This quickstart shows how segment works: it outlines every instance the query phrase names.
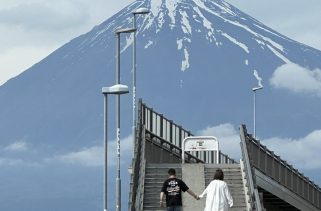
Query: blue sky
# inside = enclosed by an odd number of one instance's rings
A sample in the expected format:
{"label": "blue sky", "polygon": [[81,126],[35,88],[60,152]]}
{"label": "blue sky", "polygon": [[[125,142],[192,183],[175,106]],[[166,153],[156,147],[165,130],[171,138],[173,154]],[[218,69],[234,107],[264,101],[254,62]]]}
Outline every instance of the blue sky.
{"label": "blue sky", "polygon": [[[94,0],[90,1],[82,0],[57,0],[53,1],[45,0],[1,0],[0,9],[0,43],[1,47],[0,52],[0,85],[9,79],[15,76],[42,59],[65,43],[77,36],[88,31],[96,25],[102,22],[128,4],[133,0]],[[277,0],[262,1],[250,0],[245,1],[235,0],[227,0],[231,3],[243,11],[251,15],[266,25],[291,38],[316,48],[321,49],[321,40],[319,39],[321,32],[321,25],[318,23],[321,18],[321,2],[317,0],[300,1],[286,0],[279,1]]]}

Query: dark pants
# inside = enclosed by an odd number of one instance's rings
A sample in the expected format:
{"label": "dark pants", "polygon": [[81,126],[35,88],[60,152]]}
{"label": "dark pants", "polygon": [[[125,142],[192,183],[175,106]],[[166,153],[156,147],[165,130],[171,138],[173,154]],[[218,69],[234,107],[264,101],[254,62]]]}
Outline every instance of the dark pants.
{"label": "dark pants", "polygon": [[170,206],[172,207],[167,207],[167,211],[181,211],[182,210],[182,206]]}

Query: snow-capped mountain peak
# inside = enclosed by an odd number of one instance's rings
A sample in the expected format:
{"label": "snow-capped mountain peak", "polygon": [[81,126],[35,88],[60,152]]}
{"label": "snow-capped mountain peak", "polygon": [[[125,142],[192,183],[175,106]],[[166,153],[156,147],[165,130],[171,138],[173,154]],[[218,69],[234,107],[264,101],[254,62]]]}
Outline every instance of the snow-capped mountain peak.
{"label": "snow-capped mountain peak", "polygon": [[[148,104],[193,132],[210,130],[224,134],[220,142],[229,141],[239,147],[237,126],[242,123],[252,126],[252,87],[264,86],[257,97],[257,120],[259,137],[304,137],[310,132],[318,129],[321,121],[320,102],[321,90],[320,80],[321,64],[321,52],[308,46],[301,44],[282,35],[222,0],[139,0],[132,3],[101,24],[95,27],[89,32],[72,40],[20,75],[0,87],[0,143],[3,149],[15,143],[22,143],[24,151],[16,152],[1,150],[0,165],[12,160],[19,164],[19,168],[9,169],[13,166],[5,166],[0,181],[7,183],[8,178],[14,177],[19,181],[4,185],[3,195],[0,199],[0,210],[8,210],[7,199],[12,199],[10,206],[19,206],[15,210],[27,209],[25,204],[29,204],[29,210],[45,210],[49,203],[59,210],[79,210],[79,206],[87,210],[98,210],[96,202],[102,199],[100,189],[103,185],[98,182],[102,171],[92,168],[76,166],[90,158],[94,164],[100,158],[94,153],[102,151],[103,129],[103,98],[101,87],[115,85],[115,54],[116,46],[115,29],[133,27],[133,10],[144,7],[151,10],[150,14],[137,16],[137,98],[142,98]],[[133,34],[121,34],[121,83],[131,87],[133,62],[132,55]],[[128,94],[121,97],[122,138],[132,133],[132,98]],[[109,111],[110,129],[110,142],[115,139],[113,124],[115,112],[111,107]],[[127,172],[128,164],[131,160],[131,153],[122,153],[122,172]],[[44,187],[48,187],[49,192],[40,186],[38,194],[25,194],[33,191],[34,186],[43,180]],[[60,194],[71,182],[75,184],[74,191],[63,191],[66,196]],[[232,133],[227,133],[221,125],[235,126]],[[32,169],[22,164],[26,161],[38,167]],[[132,152],[126,145],[122,140],[122,149]],[[130,181],[124,180],[124,194]],[[114,108],[114,97],[110,96],[110,105]],[[55,182],[47,183],[48,179],[33,176],[41,175]],[[58,172],[64,180],[57,179]],[[173,131],[173,136],[178,135],[179,131]],[[74,181],[81,176],[85,177],[78,181]],[[16,194],[22,188],[23,192]],[[85,176],[90,173],[91,178]]]}

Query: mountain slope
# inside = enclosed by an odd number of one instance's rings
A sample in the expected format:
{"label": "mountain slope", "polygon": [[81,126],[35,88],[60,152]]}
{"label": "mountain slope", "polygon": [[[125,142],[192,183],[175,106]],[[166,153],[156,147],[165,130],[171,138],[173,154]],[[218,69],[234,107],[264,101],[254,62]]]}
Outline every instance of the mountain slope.
{"label": "mountain slope", "polygon": [[[308,46],[299,43],[278,33],[222,0],[148,0],[134,2],[103,23],[95,27],[89,32],[74,39],[20,75],[0,87],[0,144],[1,148],[0,165],[6,165],[8,160],[17,161],[13,168],[26,162],[32,166],[56,165],[56,159],[64,155],[101,145],[103,132],[103,98],[100,88],[115,84],[115,37],[114,32],[117,28],[132,27],[132,11],[140,7],[151,8],[151,15],[138,17],[137,48],[137,64],[138,96],[149,104],[192,131],[200,130],[209,126],[229,122],[236,126],[243,122],[252,127],[253,94],[251,90],[258,82],[252,71],[257,70],[258,76],[262,78],[265,87],[257,96],[257,117],[258,133],[261,137],[282,136],[302,136],[317,128],[321,120],[319,109],[321,105],[320,99],[312,95],[294,94],[271,85],[270,81],[277,68],[285,64],[295,64],[312,72],[316,69],[321,69],[321,52]],[[131,86],[132,51],[132,36],[121,35],[121,82]],[[122,96],[122,137],[131,133],[131,96]],[[110,96],[110,131],[114,131],[114,98]],[[24,145],[24,151],[19,153],[10,151],[8,146],[16,143]],[[99,164],[93,168],[89,167],[88,171],[95,171],[94,176],[100,175]],[[100,198],[101,192],[98,190],[90,196],[95,199]],[[123,167],[126,170],[130,157],[124,156],[125,163]],[[63,164],[59,172],[69,168],[68,164]],[[15,183],[10,183],[7,189],[16,189]],[[97,181],[91,180],[89,184],[102,185]],[[110,132],[110,140],[114,139],[115,134]],[[37,169],[43,173],[48,167]],[[84,179],[79,179],[79,184],[84,183]]]}
{"label": "mountain slope", "polygon": [[[188,98],[202,101],[200,105],[204,105],[208,99],[199,94],[199,89],[213,90],[209,94],[213,95],[213,101],[216,97],[225,99],[221,104],[238,103],[247,94],[247,100],[251,100],[250,88],[256,84],[252,70],[257,69],[259,74],[263,79],[264,85],[268,86],[267,79],[271,78],[273,71],[279,66],[285,63],[295,63],[312,70],[321,66],[320,51],[298,43],[277,33],[223,1],[194,1],[139,1],[135,2],[102,24],[96,27],[90,32],[73,40],[30,69],[1,87],[0,95],[4,102],[1,111],[2,122],[1,133],[8,142],[27,136],[28,131],[38,128],[36,136],[51,143],[52,136],[58,136],[54,139],[59,142],[63,139],[69,143],[80,136],[85,135],[88,129],[90,137],[100,123],[97,119],[101,113],[101,99],[100,90],[102,86],[114,84],[115,73],[114,50],[115,38],[113,32],[118,28],[131,26],[131,11],[140,6],[151,8],[152,13],[146,17],[138,19],[138,87],[140,95],[149,99],[154,98],[152,104],[160,107],[167,106],[157,104],[164,97],[175,100],[180,104],[185,104]],[[122,80],[130,86],[131,56],[131,47],[132,37],[122,37]],[[247,102],[247,116],[251,116],[251,102]],[[235,88],[243,86],[241,93],[235,94]],[[91,120],[96,122],[97,126],[93,128],[89,125]],[[273,101],[273,96],[268,93],[261,93],[268,95],[269,101]],[[48,132],[62,131],[48,136]],[[172,95],[167,95],[168,90],[174,91]],[[247,119],[242,115],[239,120]],[[199,88],[192,87],[196,83]],[[86,110],[94,112],[89,114]],[[212,114],[214,109],[210,108]],[[12,136],[14,130],[16,135]]]}

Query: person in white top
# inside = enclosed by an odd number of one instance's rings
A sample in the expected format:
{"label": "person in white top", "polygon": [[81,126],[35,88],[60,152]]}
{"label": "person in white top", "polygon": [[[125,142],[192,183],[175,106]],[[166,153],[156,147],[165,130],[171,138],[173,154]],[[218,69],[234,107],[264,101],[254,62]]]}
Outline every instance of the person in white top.
{"label": "person in white top", "polygon": [[214,178],[199,197],[202,198],[206,195],[206,205],[204,211],[228,211],[228,208],[233,206],[233,200],[231,195],[228,189],[227,183],[223,181],[224,179],[224,174],[222,170],[221,169],[217,169],[215,173]]}

